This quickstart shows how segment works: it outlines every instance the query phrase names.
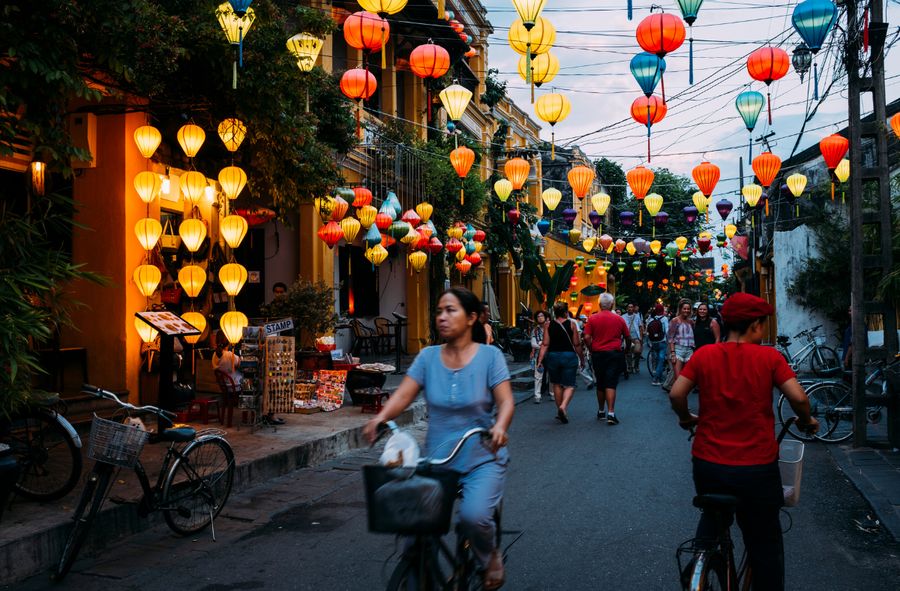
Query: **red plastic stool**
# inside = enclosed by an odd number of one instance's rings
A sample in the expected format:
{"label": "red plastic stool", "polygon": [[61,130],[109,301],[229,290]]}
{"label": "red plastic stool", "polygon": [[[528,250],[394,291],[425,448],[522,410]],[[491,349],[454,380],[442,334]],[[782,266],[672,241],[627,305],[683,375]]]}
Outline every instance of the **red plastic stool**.
{"label": "red plastic stool", "polygon": [[188,420],[200,420],[204,424],[208,424],[210,419],[210,407],[214,407],[215,413],[212,417],[220,423],[222,423],[220,400],[216,398],[198,398],[193,400],[187,412]]}

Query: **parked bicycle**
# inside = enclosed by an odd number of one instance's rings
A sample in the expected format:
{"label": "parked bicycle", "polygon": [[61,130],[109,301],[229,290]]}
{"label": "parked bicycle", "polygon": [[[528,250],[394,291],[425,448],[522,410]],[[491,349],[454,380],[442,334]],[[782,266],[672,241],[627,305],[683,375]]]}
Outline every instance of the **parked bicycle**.
{"label": "parked bicycle", "polygon": [[793,337],[794,339],[805,338],[807,343],[796,353],[790,352],[791,339],[784,335],[777,336],[776,348],[785,358],[793,370],[798,373],[808,360],[811,371],[817,376],[822,377],[834,376],[840,372],[841,364],[838,356],[834,349],[826,346],[826,337],[814,334],[823,327],[819,325],[813,328],[802,331]]}
{"label": "parked bicycle", "polygon": [[[828,443],[838,443],[850,439],[854,432],[854,405],[851,385],[845,380],[819,381],[807,387],[807,395],[810,401],[811,415],[819,420],[822,426],[819,433],[812,436],[805,435],[794,428],[790,429],[790,434],[797,439],[809,441],[814,439]],[[869,423],[877,424],[881,419],[889,399],[891,383],[889,373],[896,374],[900,366],[900,355],[889,363],[883,361],[876,363],[865,379],[866,399],[866,418]],[[783,423],[794,414],[782,396],[778,404],[778,419]]]}
{"label": "parked bicycle", "polygon": [[[692,539],[685,542],[678,548],[676,555],[682,588],[686,591],[738,590],[747,591],[751,589],[752,573],[746,549],[744,549],[740,563],[736,563],[730,529],[734,513],[740,501],[736,496],[720,494],[697,495],[692,502],[694,506],[713,516],[717,531],[715,539]],[[786,505],[794,506],[799,498],[799,489],[803,452],[803,443],[789,441],[784,444],[793,444],[781,450],[779,464],[782,471],[783,487]],[[796,418],[792,418],[779,434],[776,440],[781,444]],[[787,483],[787,475],[794,478]]]}
{"label": "parked bicycle", "polygon": [[[482,428],[473,428],[466,432],[447,457],[440,459],[422,458],[416,468],[393,468],[380,465],[363,466],[363,470],[370,531],[410,536],[411,540],[388,581],[387,590],[465,591],[471,589],[480,589],[482,583],[469,542],[457,526],[455,551],[441,537],[449,533],[455,500],[460,494],[459,473],[442,468],[456,457],[467,440],[474,436],[489,437],[489,430]],[[501,533],[515,533],[501,531],[501,510],[495,511],[496,531],[496,547],[501,548]],[[398,426],[390,420],[381,430],[380,437],[389,430],[396,431]],[[521,535],[520,531],[519,535],[504,549],[502,561],[506,562],[508,550]]]}
{"label": "parked bicycle", "polygon": [[81,440],[74,428],[65,418],[60,410],[65,406],[56,393],[37,399],[24,410],[5,422],[0,422],[0,442],[9,445],[19,465],[19,477],[14,486],[15,492],[23,497],[43,502],[53,501],[63,497],[76,487],[82,472]]}
{"label": "parked bicycle", "polygon": [[[128,416],[146,413],[156,415],[162,430],[158,433],[151,433],[130,423],[132,419],[120,422],[94,417],[91,428],[88,454],[95,462],[73,516],[73,524],[54,575],[56,581],[64,578],[74,562],[106,497],[111,479],[118,468],[129,468],[135,471],[143,493],[138,505],[138,514],[144,518],[154,511],[162,511],[166,522],[173,531],[182,535],[191,535],[210,526],[215,540],[214,520],[226,503],[232,488],[235,466],[233,451],[220,430],[209,429],[198,432],[189,427],[173,427],[174,414],[152,406],[135,406],[122,401],[113,393],[94,386],[84,385],[83,392],[117,403]],[[139,457],[146,442],[153,444],[163,442],[169,443],[156,483],[152,487]]]}

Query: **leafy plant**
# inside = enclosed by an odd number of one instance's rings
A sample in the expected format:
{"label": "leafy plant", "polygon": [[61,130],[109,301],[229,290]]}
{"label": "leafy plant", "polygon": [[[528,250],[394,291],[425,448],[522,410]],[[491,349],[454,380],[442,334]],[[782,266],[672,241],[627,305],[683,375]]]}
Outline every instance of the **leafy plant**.
{"label": "leafy plant", "polygon": [[849,277],[850,273],[850,251],[846,246],[849,242],[849,229],[845,221],[838,216],[817,216],[810,226],[815,238],[820,255],[806,259],[787,292],[804,307],[822,312],[830,319],[840,324],[846,322],[846,312],[850,303]]}
{"label": "leafy plant", "polygon": [[611,202],[615,204],[619,204],[623,203],[627,196],[626,186],[627,180],[626,175],[621,166],[617,163],[602,157],[601,159],[594,162],[595,169],[602,184],[604,184],[607,191],[611,198]]}
{"label": "leafy plant", "polygon": [[495,68],[490,68],[485,78],[485,91],[480,97],[480,101],[492,110],[507,96],[506,92],[507,82],[498,78],[499,70]]}
{"label": "leafy plant", "polygon": [[284,296],[274,299],[271,303],[261,307],[261,312],[266,316],[273,318],[289,317],[293,319],[296,334],[301,347],[309,348],[313,346],[315,337],[333,329],[338,318],[334,313],[334,292],[332,288],[323,282],[313,282],[300,278],[289,288]]}
{"label": "leafy plant", "polygon": [[523,290],[532,290],[541,305],[550,305],[557,300],[562,293],[568,289],[571,278],[574,272],[574,261],[569,261],[558,267],[552,275],[541,257],[534,258],[528,257],[524,262],[522,273],[520,277],[520,285]]}

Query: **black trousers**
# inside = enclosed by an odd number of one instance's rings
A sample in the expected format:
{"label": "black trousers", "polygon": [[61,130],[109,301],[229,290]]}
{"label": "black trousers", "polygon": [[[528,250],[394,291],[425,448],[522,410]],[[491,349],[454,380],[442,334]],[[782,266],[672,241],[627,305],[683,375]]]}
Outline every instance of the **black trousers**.
{"label": "black trousers", "polygon": [[[752,570],[752,590],[784,591],[784,555],[783,540],[779,515],[783,500],[782,486],[777,461],[770,464],[747,466],[734,466],[712,463],[694,457],[693,462],[693,477],[697,494],[725,494],[737,497],[740,501],[736,511],[737,523],[741,530],[744,544],[747,549]],[[714,516],[703,513],[696,532],[696,538],[715,538],[718,532]],[[728,526],[732,523],[734,516],[729,514],[725,519]]]}

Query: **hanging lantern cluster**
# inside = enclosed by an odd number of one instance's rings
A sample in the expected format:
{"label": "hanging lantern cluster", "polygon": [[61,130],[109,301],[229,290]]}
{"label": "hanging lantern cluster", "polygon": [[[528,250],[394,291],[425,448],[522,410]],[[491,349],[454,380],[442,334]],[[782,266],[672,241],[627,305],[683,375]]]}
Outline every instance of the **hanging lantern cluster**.
{"label": "hanging lantern cluster", "polygon": [[[556,32],[555,28],[549,20],[539,15],[543,7],[543,2],[540,7],[535,10],[528,10],[526,16],[521,16],[511,24],[508,34],[508,39],[510,47],[524,58],[524,63],[521,69],[525,71],[525,82],[531,86],[531,101],[534,102],[534,81],[532,62],[538,55],[548,53],[554,44]],[[520,16],[523,11],[519,11]]]}

